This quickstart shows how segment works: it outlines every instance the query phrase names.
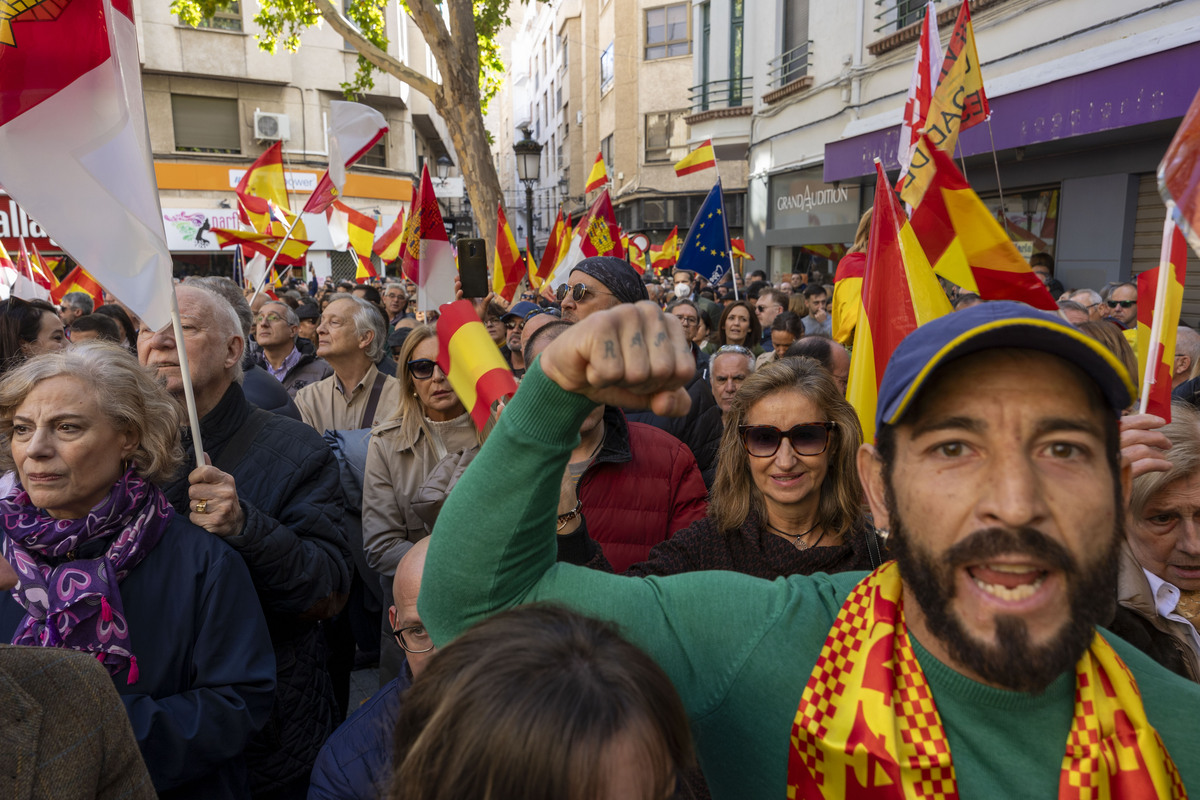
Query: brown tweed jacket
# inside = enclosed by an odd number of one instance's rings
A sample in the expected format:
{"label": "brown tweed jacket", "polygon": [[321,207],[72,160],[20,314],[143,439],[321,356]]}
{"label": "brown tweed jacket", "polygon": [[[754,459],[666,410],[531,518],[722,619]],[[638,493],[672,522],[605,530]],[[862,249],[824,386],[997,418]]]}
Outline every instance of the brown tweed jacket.
{"label": "brown tweed jacket", "polygon": [[97,798],[156,798],[155,793],[132,732],[126,712],[106,670],[95,659],[83,653],[55,648],[0,646],[0,798],[7,800]]}

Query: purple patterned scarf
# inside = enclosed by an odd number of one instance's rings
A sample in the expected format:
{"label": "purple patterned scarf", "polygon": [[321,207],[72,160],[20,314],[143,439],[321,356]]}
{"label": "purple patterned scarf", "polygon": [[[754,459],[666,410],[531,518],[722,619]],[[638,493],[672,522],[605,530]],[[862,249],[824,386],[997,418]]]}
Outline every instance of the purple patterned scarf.
{"label": "purple patterned scarf", "polygon": [[[137,476],[132,465],[103,500],[82,519],[54,519],[32,505],[28,493],[18,483],[6,498],[0,499],[0,514],[5,534],[0,538],[3,554],[20,579],[12,594],[26,612],[13,637],[11,644],[50,647],[62,647],[91,653],[115,675],[128,664],[130,685],[138,681],[137,661],[130,649],[129,633],[118,585],[154,548],[161,539],[174,513],[162,490]],[[111,539],[106,552],[95,558],[58,561],[82,544],[97,539]]]}

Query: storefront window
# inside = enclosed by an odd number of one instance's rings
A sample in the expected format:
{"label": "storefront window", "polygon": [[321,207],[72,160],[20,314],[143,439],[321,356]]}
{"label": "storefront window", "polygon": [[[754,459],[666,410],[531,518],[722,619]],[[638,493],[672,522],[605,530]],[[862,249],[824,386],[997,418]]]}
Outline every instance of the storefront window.
{"label": "storefront window", "polygon": [[984,203],[1004,228],[1026,261],[1035,253],[1047,253],[1054,257],[1056,252],[1057,222],[1060,191],[1058,186],[1004,192],[1002,213],[1000,195],[980,196]]}

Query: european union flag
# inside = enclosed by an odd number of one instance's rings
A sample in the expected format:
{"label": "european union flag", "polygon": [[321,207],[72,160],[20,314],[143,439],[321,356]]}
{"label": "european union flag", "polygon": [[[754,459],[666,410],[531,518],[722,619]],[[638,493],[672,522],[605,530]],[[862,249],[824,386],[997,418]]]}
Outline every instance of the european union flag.
{"label": "european union flag", "polygon": [[717,283],[729,269],[731,264],[729,235],[724,211],[721,184],[719,180],[710,192],[692,223],[675,266],[679,270],[685,270],[704,276],[713,284]]}

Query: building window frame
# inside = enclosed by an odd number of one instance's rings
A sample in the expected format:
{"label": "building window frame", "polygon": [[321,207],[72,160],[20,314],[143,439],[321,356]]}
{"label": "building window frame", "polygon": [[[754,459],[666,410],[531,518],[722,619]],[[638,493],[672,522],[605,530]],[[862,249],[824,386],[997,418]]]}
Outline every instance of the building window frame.
{"label": "building window frame", "polygon": [[237,99],[185,94],[171,94],[172,120],[175,152],[184,152],[218,154],[242,154],[239,104]]}
{"label": "building window frame", "polygon": [[243,20],[240,0],[230,0],[228,6],[214,10],[213,15],[202,18],[196,27],[200,29],[240,33],[244,32]]}
{"label": "building window frame", "polygon": [[[688,149],[688,127],[685,120],[691,111],[685,109],[668,111],[646,113],[643,118],[644,147],[643,160],[645,164],[674,163],[686,156]],[[655,130],[652,134],[652,124],[661,123],[661,132]]]}
{"label": "building window frame", "polygon": [[[645,39],[644,50],[644,60],[648,61],[691,55],[691,3],[681,2],[645,9],[643,17],[643,30]],[[683,37],[671,37],[672,26],[683,25]],[[654,29],[661,29],[662,39],[651,39]],[[682,20],[671,21],[672,12],[677,12],[682,15]]]}
{"label": "building window frame", "polygon": [[612,88],[615,81],[615,67],[614,42],[612,42],[601,52],[600,59],[600,87],[602,93]]}

